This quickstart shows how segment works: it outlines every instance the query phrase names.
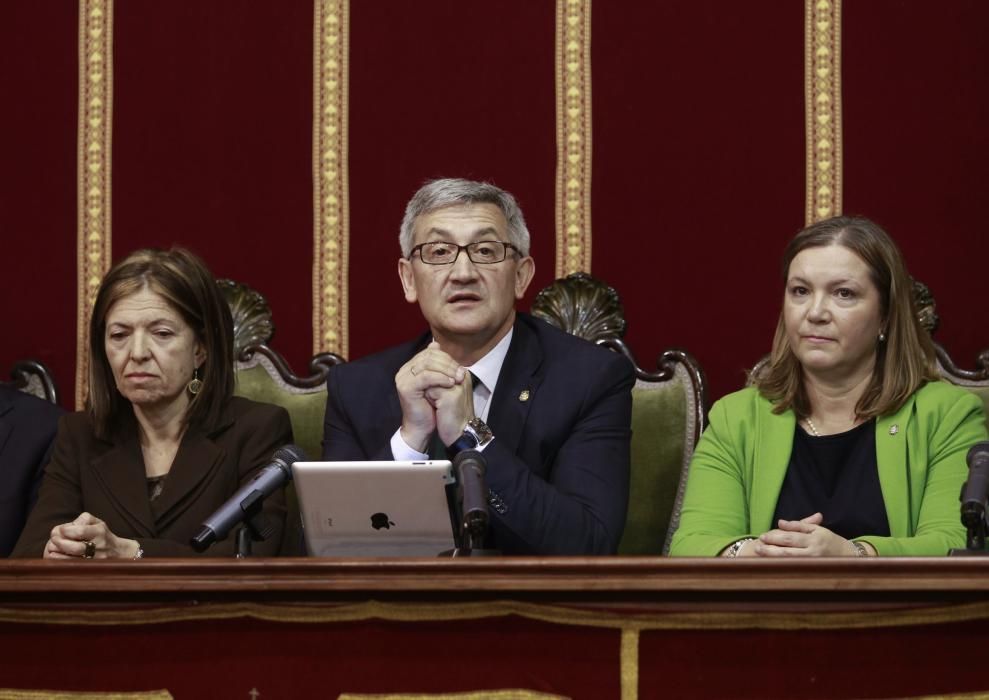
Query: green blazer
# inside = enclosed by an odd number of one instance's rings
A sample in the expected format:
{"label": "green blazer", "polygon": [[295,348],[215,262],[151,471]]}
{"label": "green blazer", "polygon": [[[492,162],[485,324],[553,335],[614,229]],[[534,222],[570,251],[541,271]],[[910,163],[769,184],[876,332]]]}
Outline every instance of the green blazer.
{"label": "green blazer", "polygon": [[[966,390],[941,381],[929,383],[914,393],[896,413],[876,419],[876,449],[880,483],[887,513],[891,537],[865,536],[856,539],[872,544],[881,556],[942,556],[951,548],[965,547],[965,530],[960,523],[960,489],[967,476],[966,452],[973,444],[987,438],[983,404],[977,396]],[[671,542],[671,556],[716,556],[729,544],[743,537],[755,537],[777,526],[772,519],[790,458],[796,424],[794,411],[772,414],[772,404],[751,387],[724,397],[712,406],[709,424],[692,457],[679,527]]]}

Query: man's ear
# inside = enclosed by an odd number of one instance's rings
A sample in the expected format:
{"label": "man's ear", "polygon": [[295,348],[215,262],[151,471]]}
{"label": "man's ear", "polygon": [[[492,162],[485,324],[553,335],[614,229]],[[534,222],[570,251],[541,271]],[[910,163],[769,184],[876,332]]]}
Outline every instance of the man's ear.
{"label": "man's ear", "polygon": [[523,258],[518,262],[515,273],[515,295],[516,299],[521,300],[525,293],[534,276],[535,268],[534,258],[528,256]]}
{"label": "man's ear", "polygon": [[398,273],[403,286],[404,296],[407,302],[414,303],[417,301],[417,294],[415,286],[414,273],[411,261],[401,257],[398,262]]}

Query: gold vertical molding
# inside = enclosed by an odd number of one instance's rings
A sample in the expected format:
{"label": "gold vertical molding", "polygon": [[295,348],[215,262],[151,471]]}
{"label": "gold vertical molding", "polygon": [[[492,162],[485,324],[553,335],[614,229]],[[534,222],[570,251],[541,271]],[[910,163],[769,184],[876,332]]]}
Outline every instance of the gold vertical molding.
{"label": "gold vertical molding", "polygon": [[637,700],[638,696],[639,674],[639,641],[640,631],[636,628],[623,628],[621,634],[621,648],[620,655],[621,677],[621,700]]}
{"label": "gold vertical molding", "polygon": [[578,271],[591,272],[591,138],[592,132],[591,109],[591,0],[557,0],[556,43],[556,93],[557,157],[556,208],[556,278]]}
{"label": "gold vertical molding", "polygon": [[77,338],[75,398],[77,408],[83,408],[88,381],[88,325],[95,298],[103,276],[109,268],[111,259],[111,194],[112,34],[113,0],[79,0],[79,82],[77,182]]}
{"label": "gold vertical molding", "polygon": [[842,213],[842,137],[840,80],[841,76],[841,0],[805,0],[805,103],[806,125],[806,224]]}
{"label": "gold vertical molding", "polygon": [[316,0],[314,23],[314,125],[313,143],[314,225],[313,310],[313,352],[333,352],[348,357],[348,268],[349,246],[348,143],[347,102],[348,98],[349,0]]}

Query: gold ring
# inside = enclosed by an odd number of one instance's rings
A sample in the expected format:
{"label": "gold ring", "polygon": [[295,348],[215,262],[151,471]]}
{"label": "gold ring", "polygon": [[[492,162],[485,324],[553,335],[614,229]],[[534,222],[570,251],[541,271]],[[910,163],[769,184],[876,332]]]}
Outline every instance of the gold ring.
{"label": "gold ring", "polygon": [[94,542],[90,540],[85,542],[85,547],[84,558],[89,559],[94,558],[96,551],[96,546]]}

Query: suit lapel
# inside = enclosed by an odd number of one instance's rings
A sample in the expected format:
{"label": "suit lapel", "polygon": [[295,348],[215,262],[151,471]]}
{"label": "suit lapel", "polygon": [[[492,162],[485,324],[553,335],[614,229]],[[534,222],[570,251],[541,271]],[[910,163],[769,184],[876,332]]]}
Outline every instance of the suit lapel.
{"label": "suit lapel", "polygon": [[751,531],[755,533],[764,532],[776,526],[772,521],[791,455],[796,425],[795,416],[792,410],[788,410],[781,414],[772,413],[771,406],[767,400],[765,411],[760,411],[759,438],[756,442],[757,448],[753,462],[750,499],[751,507],[749,522]]}
{"label": "suit lapel", "polygon": [[530,407],[537,396],[543,376],[540,370],[543,360],[541,345],[535,333],[523,320],[516,319],[512,340],[491,399],[491,408],[488,415],[488,422],[495,436],[509,445],[514,453],[518,450]]}
{"label": "suit lapel", "polygon": [[911,524],[912,515],[908,506],[912,483],[908,452],[907,437],[913,428],[910,420],[913,410],[915,398],[913,394],[899,410],[890,416],[876,418],[876,452],[880,484],[887,515],[891,537],[908,537],[914,534]]}
{"label": "suit lapel", "polygon": [[12,431],[12,426],[4,417],[11,409],[12,403],[0,392],[0,454],[2,454],[5,445]]}
{"label": "suit lapel", "polygon": [[233,421],[227,421],[215,431],[208,435],[191,427],[183,437],[167,477],[161,494],[150,506],[157,528],[166,528],[183,510],[183,505],[196,498],[213,477],[224,461],[225,453],[211,438],[226,429]]}
{"label": "suit lapel", "polygon": [[91,467],[104,492],[104,496],[110,501],[140,536],[151,537],[155,535],[154,521],[149,504],[144,464],[138,440],[136,435],[113,445],[109,450],[91,460]]}

